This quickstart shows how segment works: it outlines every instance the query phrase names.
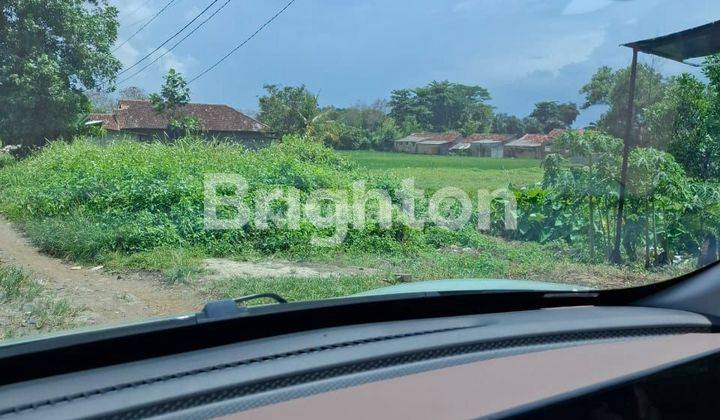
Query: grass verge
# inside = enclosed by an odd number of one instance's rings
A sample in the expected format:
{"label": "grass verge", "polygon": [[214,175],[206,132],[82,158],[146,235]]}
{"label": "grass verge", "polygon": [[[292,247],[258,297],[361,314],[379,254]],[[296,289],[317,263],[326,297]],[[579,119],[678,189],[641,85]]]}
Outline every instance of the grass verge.
{"label": "grass verge", "polygon": [[65,299],[54,296],[38,282],[34,280],[25,272],[12,266],[0,265],[0,328],[0,335],[3,339],[67,329],[72,327],[79,310]]}

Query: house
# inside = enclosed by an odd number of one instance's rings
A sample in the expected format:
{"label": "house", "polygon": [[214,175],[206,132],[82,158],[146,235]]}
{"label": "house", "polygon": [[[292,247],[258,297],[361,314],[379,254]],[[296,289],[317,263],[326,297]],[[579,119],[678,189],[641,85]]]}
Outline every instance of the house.
{"label": "house", "polygon": [[491,140],[478,140],[470,143],[470,154],[477,157],[481,157],[504,158],[504,146],[501,141]]}
{"label": "house", "polygon": [[414,133],[408,136],[394,141],[394,149],[396,152],[411,153],[416,153],[416,146],[420,141],[424,140],[423,133]]}
{"label": "house", "polygon": [[504,149],[504,154],[506,157],[521,158],[542,159],[552,152],[552,145],[554,140],[565,132],[565,130],[556,129],[547,134],[527,134],[519,139],[506,143]]}
{"label": "house", "polygon": [[[269,143],[270,139],[266,132],[267,126],[227,105],[191,103],[178,108],[178,115],[193,117],[198,120],[202,134],[210,138],[242,143],[253,148],[261,147]],[[108,137],[129,136],[141,140],[157,138],[163,139],[172,137],[168,131],[170,118],[166,113],[162,114],[157,112],[149,101],[133,100],[120,100],[117,108],[111,114],[89,114],[87,125],[98,125],[107,130]]]}
{"label": "house", "polygon": [[425,133],[420,136],[425,138],[416,144],[416,154],[439,155],[447,155],[452,147],[457,144],[463,142],[463,136],[457,132],[451,132],[447,133]]}
{"label": "house", "polygon": [[467,137],[466,140],[470,146],[470,152],[471,156],[484,157],[500,158],[504,157],[504,144],[516,138],[516,136],[509,134],[491,134],[474,134]]}
{"label": "house", "polygon": [[461,134],[457,132],[441,133],[433,133],[424,132],[420,133],[414,133],[406,137],[394,141],[394,150],[398,152],[422,154],[439,154],[444,155],[449,153],[451,148],[456,145],[463,142],[463,138]]}

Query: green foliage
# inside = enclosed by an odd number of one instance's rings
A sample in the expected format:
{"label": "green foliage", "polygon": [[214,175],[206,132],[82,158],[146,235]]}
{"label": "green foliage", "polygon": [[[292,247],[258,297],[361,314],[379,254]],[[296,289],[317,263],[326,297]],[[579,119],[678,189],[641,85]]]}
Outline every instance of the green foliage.
{"label": "green foliage", "polygon": [[[513,238],[543,242],[561,240],[573,245],[573,249],[581,252],[578,256],[595,262],[609,256],[614,242],[614,215],[617,204],[618,179],[622,141],[597,131],[587,130],[583,132],[568,132],[556,141],[555,147],[565,154],[550,154],[544,162],[545,174],[543,184],[533,187],[514,188],[514,192],[518,205],[518,231],[509,233]],[[697,255],[699,244],[708,233],[715,231],[709,226],[720,218],[716,200],[720,191],[715,184],[699,183],[688,177],[683,169],[670,154],[651,148],[636,148],[631,151],[629,163],[626,210],[622,241],[626,255],[632,262],[638,258],[640,247],[644,247],[644,265],[663,264],[668,262],[676,252]],[[500,226],[495,225],[498,232],[506,234]],[[501,208],[496,205],[496,213]]]}
{"label": "green foliage", "polygon": [[576,104],[572,103],[567,103],[559,104],[554,101],[538,102],[529,117],[534,119],[540,124],[542,133],[548,133],[554,129],[569,129],[580,114]]}
{"label": "green foliage", "polygon": [[296,87],[292,86],[265,85],[266,95],[259,98],[260,111],[257,118],[271,129],[270,130],[280,136],[288,134],[305,134],[313,123],[317,121],[319,116],[321,115],[317,96],[309,92],[304,85]]}
{"label": "green foliage", "polygon": [[[221,232],[206,231],[203,222],[204,191],[203,182],[205,173],[233,173],[242,175],[252,183],[253,189],[247,197],[251,204],[256,189],[279,187],[294,187],[304,195],[321,188],[349,188],[351,181],[362,176],[351,164],[318,143],[299,137],[286,137],[282,143],[254,153],[230,144],[208,144],[200,139],[181,139],[172,144],[117,141],[102,146],[90,140],[78,139],[71,143],[55,142],[23,161],[0,171],[0,211],[24,226],[34,243],[48,253],[83,261],[96,261],[114,253],[127,254],[149,251],[161,247],[201,248],[210,254],[222,254],[244,248],[272,252],[283,250],[303,251],[318,230],[308,225],[295,232],[280,228],[267,231],[249,227],[245,230]],[[367,187],[373,186],[371,177]]]}
{"label": "green foliage", "polygon": [[16,159],[10,153],[6,153],[0,152],[0,169],[4,168],[4,167],[12,165],[16,163]]}
{"label": "green foliage", "polygon": [[503,113],[499,113],[494,116],[492,126],[490,131],[494,133],[504,133],[508,134],[521,135],[526,133],[525,125],[522,119],[515,116]]}
{"label": "green foliage", "polygon": [[168,126],[172,138],[177,138],[198,135],[201,131],[201,122],[194,116],[183,115],[176,118],[171,119]]}
{"label": "green foliage", "polygon": [[73,0],[42,2],[31,0],[11,0],[2,2],[0,6],[0,48],[3,57],[0,63],[0,131],[7,142],[26,145],[39,144],[46,138],[52,138],[72,132],[75,122],[82,119],[83,114],[90,111],[90,101],[83,93],[83,89],[96,89],[113,80],[121,65],[110,51],[117,37],[117,9],[102,1]]}
{"label": "green foliage", "polygon": [[[586,100],[581,109],[586,109],[595,105],[606,105],[610,108],[602,115],[597,123],[598,128],[616,137],[623,138],[625,134],[625,130],[629,99],[630,67],[614,71],[605,65],[595,73],[589,83],[581,88],[580,93],[584,95]],[[636,110],[632,133],[632,138],[635,144],[646,146],[659,146],[653,136],[649,134],[646,123],[648,110],[660,101],[664,94],[667,82],[663,76],[650,65],[640,63],[638,67],[636,91]]]}
{"label": "green foliage", "polygon": [[480,132],[488,130],[492,123],[492,108],[485,103],[490,99],[489,91],[481,86],[471,86],[454,83],[433,81],[426,86],[417,88],[396,90],[391,93],[390,108],[390,116],[403,127],[411,129],[405,133],[417,131],[418,126],[424,130],[441,132],[461,129],[469,119],[475,121],[479,124]]}
{"label": "green foliage", "polygon": [[720,62],[720,57],[712,56],[707,59],[703,70],[709,81],[707,85],[690,74],[683,74],[671,79],[662,99],[649,110],[648,117],[650,131],[667,150],[672,154],[691,176],[703,179],[720,179],[720,97],[720,73],[718,69]]}
{"label": "green foliage", "polygon": [[157,113],[163,113],[168,112],[171,116],[175,117],[175,112],[184,105],[188,104],[190,100],[190,91],[183,76],[174,69],[171,68],[166,75],[160,93],[152,93],[149,98]]}

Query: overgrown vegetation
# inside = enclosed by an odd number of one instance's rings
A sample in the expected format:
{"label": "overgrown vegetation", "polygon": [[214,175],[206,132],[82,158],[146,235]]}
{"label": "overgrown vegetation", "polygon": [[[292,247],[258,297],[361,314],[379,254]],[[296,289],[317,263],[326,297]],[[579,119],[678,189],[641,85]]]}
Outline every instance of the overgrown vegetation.
{"label": "overgrown vegetation", "polygon": [[[147,269],[164,271],[169,280],[183,282],[198,272],[204,257],[262,258],[270,255],[290,260],[334,261],[349,265],[383,268],[374,275],[372,284],[380,284],[400,273],[409,273],[417,279],[464,277],[543,278],[549,281],[560,274],[554,267],[573,264],[554,245],[510,244],[489,237],[475,230],[475,220],[459,232],[451,232],[429,224],[420,231],[397,223],[385,230],[372,223],[363,228],[349,230],[346,240],[336,248],[319,248],[311,246],[311,238],[316,235],[327,236],[328,232],[303,222],[298,230],[279,226],[262,231],[251,225],[239,230],[207,231],[203,222],[204,195],[203,180],[206,173],[233,173],[243,175],[251,185],[245,201],[251,207],[257,190],[276,187],[297,189],[302,196],[320,188],[347,189],[353,180],[364,179],[368,188],[383,188],[395,197],[399,182],[391,170],[378,168],[371,173],[322,145],[302,137],[287,137],[284,142],[260,151],[248,151],[239,146],[214,144],[187,138],[171,144],[122,141],[100,144],[88,139],[78,139],[71,143],[53,143],[17,164],[0,170],[0,211],[25,229],[32,241],[47,253],[81,262],[101,263],[112,269]],[[525,166],[539,177],[537,162],[488,160],[484,169],[492,173]],[[447,247],[469,248],[468,252],[446,252]],[[482,161],[466,159],[468,166]],[[424,210],[421,205],[417,210],[420,216]],[[473,192],[472,182],[466,186]]]}
{"label": "overgrown vegetation", "polygon": [[[593,131],[568,133],[557,141],[556,148],[573,156],[570,160],[558,153],[547,157],[544,163],[545,174],[542,184],[513,189],[518,205],[518,230],[506,233],[501,226],[496,226],[496,232],[511,238],[545,243],[560,240],[570,244],[577,258],[594,262],[608,261],[615,238],[614,214],[617,208],[618,179],[622,141],[611,136]],[[676,256],[700,259],[699,266],[717,259],[717,250],[709,250],[703,255],[701,248],[709,235],[716,235],[720,219],[718,200],[720,196],[720,185],[688,177],[683,169],[670,154],[651,148],[638,147],[631,151],[630,160],[628,192],[622,239],[625,257],[632,263],[641,259],[645,268],[668,265]]]}
{"label": "overgrown vegetation", "polygon": [[78,312],[78,308],[73,307],[67,300],[55,297],[40,284],[23,271],[12,266],[0,265],[0,338],[10,338],[42,332],[48,332],[71,327]]}

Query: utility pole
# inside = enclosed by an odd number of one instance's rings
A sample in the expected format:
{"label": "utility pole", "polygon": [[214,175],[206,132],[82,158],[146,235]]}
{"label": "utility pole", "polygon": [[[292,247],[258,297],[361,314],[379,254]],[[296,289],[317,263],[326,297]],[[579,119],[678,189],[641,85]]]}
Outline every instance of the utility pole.
{"label": "utility pole", "polygon": [[625,131],[620,181],[614,247],[610,259],[613,264],[622,264],[622,257],[620,248],[621,241],[624,209],[627,183],[629,153],[631,147],[634,121],[636,84],[637,80],[638,49],[633,47],[633,56],[631,68],[629,91],[629,101]]}

